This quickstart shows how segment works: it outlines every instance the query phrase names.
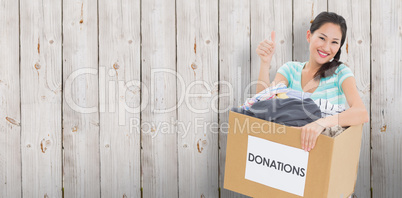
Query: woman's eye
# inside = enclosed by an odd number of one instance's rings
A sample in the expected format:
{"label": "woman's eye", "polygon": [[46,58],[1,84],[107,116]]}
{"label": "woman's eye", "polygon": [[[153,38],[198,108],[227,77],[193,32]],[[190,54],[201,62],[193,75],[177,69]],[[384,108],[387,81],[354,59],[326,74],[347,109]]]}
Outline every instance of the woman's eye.
{"label": "woman's eye", "polygon": [[320,37],[320,39],[325,40],[323,37]]}
{"label": "woman's eye", "polygon": [[338,42],[333,42],[334,44],[338,44]]}

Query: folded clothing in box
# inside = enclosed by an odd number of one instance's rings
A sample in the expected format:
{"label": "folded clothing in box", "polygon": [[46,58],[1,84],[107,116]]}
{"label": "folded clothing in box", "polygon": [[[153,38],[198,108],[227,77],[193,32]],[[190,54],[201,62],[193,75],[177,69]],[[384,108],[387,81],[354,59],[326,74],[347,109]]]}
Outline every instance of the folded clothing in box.
{"label": "folded clothing in box", "polygon": [[294,98],[278,99],[273,98],[269,100],[259,101],[253,104],[248,110],[238,107],[232,108],[232,111],[250,116],[281,124],[289,126],[303,126],[309,123],[313,122],[321,117],[321,113],[320,109],[311,98],[304,99],[302,100]]}

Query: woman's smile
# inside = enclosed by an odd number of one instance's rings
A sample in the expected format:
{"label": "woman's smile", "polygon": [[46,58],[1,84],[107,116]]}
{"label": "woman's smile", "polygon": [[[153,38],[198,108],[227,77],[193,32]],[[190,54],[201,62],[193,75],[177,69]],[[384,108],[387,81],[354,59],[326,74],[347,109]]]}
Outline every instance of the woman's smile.
{"label": "woman's smile", "polygon": [[321,56],[319,57],[326,58],[329,54],[326,53],[322,51],[318,50],[317,50],[319,55]]}

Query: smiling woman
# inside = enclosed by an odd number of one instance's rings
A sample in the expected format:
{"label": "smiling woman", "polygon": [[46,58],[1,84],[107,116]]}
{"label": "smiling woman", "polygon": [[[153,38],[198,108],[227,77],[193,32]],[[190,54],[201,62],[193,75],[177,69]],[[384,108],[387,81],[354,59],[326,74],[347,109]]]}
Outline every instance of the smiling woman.
{"label": "smiling woman", "polygon": [[[309,60],[305,62],[288,62],[279,68],[274,80],[272,84],[284,83],[289,88],[303,92],[307,92],[311,93],[311,98],[315,101],[322,111],[322,118],[317,120],[302,127],[301,140],[302,149],[309,151],[314,148],[317,138],[326,127],[331,127],[337,125],[344,126],[348,126],[360,124],[368,122],[368,114],[362,101],[358,93],[354,76],[349,67],[339,61],[341,53],[341,48],[345,41],[347,28],[345,19],[341,16],[332,12],[322,12],[315,18],[306,34],[306,38],[309,45]],[[271,32],[271,41],[266,40],[261,42],[256,51],[261,60],[259,79],[260,84],[257,87],[257,93],[264,89],[263,83],[270,85],[269,74],[270,64],[275,48],[275,32]],[[351,108],[345,110],[346,101]]]}
{"label": "smiling woman", "polygon": [[[289,89],[293,89],[302,92],[309,92],[310,96],[319,107],[322,113],[322,118],[301,127],[301,145],[303,150],[308,151],[314,148],[318,137],[325,128],[338,125],[343,126],[347,126],[356,125],[368,122],[368,114],[356,87],[356,82],[353,74],[349,67],[339,61],[341,53],[341,48],[345,41],[347,29],[345,18],[333,12],[322,12],[315,18],[306,34],[306,38],[309,45],[309,60],[305,62],[288,62],[279,68],[274,80],[271,84],[276,85],[283,82]],[[265,89],[266,85],[270,85],[269,73],[271,61],[275,50],[275,32],[271,32],[271,41],[267,40],[262,41],[257,48],[256,52],[260,57],[261,61],[260,65],[259,82],[257,86],[257,93]],[[345,110],[346,101],[351,108]]]}

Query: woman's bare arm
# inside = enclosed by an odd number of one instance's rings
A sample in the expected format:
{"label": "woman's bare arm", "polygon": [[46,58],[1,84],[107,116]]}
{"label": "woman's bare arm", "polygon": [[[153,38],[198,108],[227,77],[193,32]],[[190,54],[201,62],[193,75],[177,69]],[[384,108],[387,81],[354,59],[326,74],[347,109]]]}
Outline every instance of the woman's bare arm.
{"label": "woman's bare arm", "polygon": [[355,78],[353,77],[349,77],[343,81],[342,86],[344,93],[350,108],[338,114],[324,118],[320,121],[325,127],[329,127],[337,125],[344,126],[350,126],[365,123],[369,121],[368,113],[359,95],[356,85]]}
{"label": "woman's bare arm", "polygon": [[331,127],[337,125],[344,126],[348,126],[361,124],[369,121],[368,113],[359,95],[354,77],[349,77],[343,81],[342,86],[345,95],[350,108],[338,114],[319,119],[302,127],[301,136],[301,141],[302,149],[309,151],[314,148],[317,138],[326,127]]}
{"label": "woman's bare arm", "polygon": [[258,81],[256,88],[256,93],[258,93],[263,90],[270,86],[270,79],[269,75],[270,71],[270,66],[271,62],[275,49],[275,33],[273,30],[271,33],[271,40],[264,39],[266,40],[261,41],[256,50],[256,53],[259,55],[260,59],[260,69]]}
{"label": "woman's bare arm", "polygon": [[262,91],[268,87],[272,84],[275,85],[281,82],[282,83],[284,83],[287,87],[288,85],[288,81],[286,78],[286,77],[279,73],[276,73],[275,79],[270,84],[270,76],[269,78],[270,72],[270,67],[264,64],[267,64],[262,62],[261,61],[260,67],[260,71],[259,76],[258,83],[256,87],[256,93],[258,93]]}

